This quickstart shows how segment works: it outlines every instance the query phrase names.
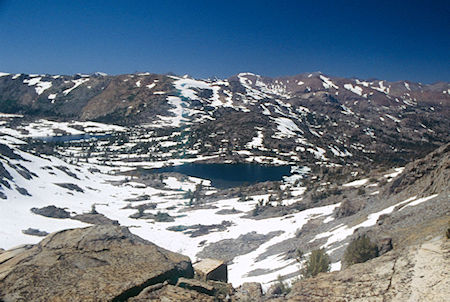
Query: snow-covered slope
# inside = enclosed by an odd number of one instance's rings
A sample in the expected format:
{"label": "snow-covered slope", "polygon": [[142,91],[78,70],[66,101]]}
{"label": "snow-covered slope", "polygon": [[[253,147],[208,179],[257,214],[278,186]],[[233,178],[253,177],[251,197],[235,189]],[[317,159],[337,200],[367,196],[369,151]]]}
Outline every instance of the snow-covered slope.
{"label": "snow-covered slope", "polygon": [[[410,160],[448,141],[449,85],[445,83],[430,85],[406,82],[367,81],[332,77],[317,73],[273,79],[249,73],[242,73],[227,79],[202,80],[185,77],[146,74],[113,76],[101,74],[68,76],[1,74],[0,82],[0,248],[9,248],[17,244],[38,242],[39,238],[22,232],[30,228],[46,232],[87,225],[79,220],[44,217],[31,212],[31,208],[41,208],[51,205],[66,209],[72,216],[91,212],[93,204],[98,212],[129,227],[131,231],[168,249],[186,254],[193,259],[225,255],[229,263],[230,280],[235,285],[248,281],[272,282],[279,275],[294,276],[299,269],[293,256],[298,247],[306,252],[319,247],[325,247],[333,260],[333,269],[339,269],[341,256],[350,237],[357,228],[374,226],[382,215],[424,205],[440,198],[435,193],[424,196],[413,194],[396,198],[382,196],[384,181],[389,183],[402,172],[401,167]],[[211,186],[209,181],[177,174],[147,175],[141,169],[183,164],[190,162],[227,163],[260,163],[274,165],[290,165],[294,174],[279,183],[266,183],[243,188],[222,190]],[[195,202],[192,195],[199,188],[202,202]],[[356,212],[348,211],[348,200],[356,202]]]}
{"label": "snow-covered slope", "polygon": [[[259,281],[267,285],[276,280],[278,275],[295,275],[298,270],[296,262],[289,254],[292,249],[301,248],[293,243],[299,235],[299,231],[320,220],[321,225],[310,239],[310,246],[324,246],[332,256],[334,270],[340,267],[339,257],[354,230],[375,225],[378,218],[383,214],[392,213],[398,205],[415,206],[434,199],[437,195],[424,198],[413,197],[397,201],[374,203],[359,216],[353,220],[336,220],[334,213],[342,203],[338,202],[326,205],[299,207],[308,192],[302,184],[293,184],[296,178],[287,178],[281,188],[290,192],[281,200],[271,199],[278,191],[270,186],[245,194],[246,198],[238,197],[229,197],[221,190],[210,186],[210,181],[173,174],[166,174],[149,178],[119,174],[140,165],[168,164],[171,160],[165,161],[148,162],[117,160],[112,164],[96,159],[94,150],[88,158],[82,152],[94,141],[103,142],[95,139],[79,140],[60,146],[51,152],[38,152],[35,141],[25,141],[33,132],[23,135],[21,130],[33,128],[31,124],[26,127],[13,129],[3,125],[0,130],[1,164],[0,212],[2,248],[10,248],[19,244],[39,242],[40,238],[22,233],[29,228],[47,232],[87,225],[77,220],[45,217],[31,212],[31,208],[40,208],[51,205],[64,209],[73,215],[91,212],[93,204],[98,212],[129,227],[131,231],[161,246],[190,256],[193,260],[215,251],[223,245],[229,246],[229,279],[235,286],[248,281]],[[112,129],[117,135],[128,129],[111,125],[80,123],[76,134],[94,133],[106,136]],[[376,183],[362,179],[343,185],[350,193],[362,186],[375,198],[379,189]],[[45,136],[56,128],[66,130],[73,124],[40,121],[40,131],[34,135]],[[289,209],[289,215],[280,213],[265,217],[255,216],[254,210],[262,205],[276,209]],[[201,182],[204,204],[191,206],[189,193],[195,191]],[[123,143],[116,141],[109,147],[110,152]],[[156,219],[162,213],[171,219],[162,221]],[[10,120],[19,118],[5,115],[4,119]],[[307,169],[298,169],[298,173],[309,173]],[[239,241],[244,248],[233,248]],[[201,155],[191,160],[203,159]],[[69,146],[79,144],[79,148]],[[138,215],[141,206],[144,210]]]}

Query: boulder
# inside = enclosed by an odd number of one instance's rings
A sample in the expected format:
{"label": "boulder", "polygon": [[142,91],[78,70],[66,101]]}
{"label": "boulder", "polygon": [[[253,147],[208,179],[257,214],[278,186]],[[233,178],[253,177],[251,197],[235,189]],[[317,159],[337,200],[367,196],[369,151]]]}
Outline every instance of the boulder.
{"label": "boulder", "polygon": [[233,295],[233,299],[237,301],[252,301],[257,302],[262,301],[263,297],[263,293],[261,284],[256,282],[246,282],[237,288],[235,294]]}
{"label": "boulder", "polygon": [[54,218],[59,218],[63,219],[66,218],[70,218],[70,213],[65,210],[66,209],[55,207],[57,206],[52,205],[41,208],[31,208],[31,212],[35,214],[40,215],[47,217]]}
{"label": "boulder", "polygon": [[225,262],[221,260],[207,258],[200,261],[194,264],[194,269],[197,275],[204,281],[208,280],[212,280],[224,282],[227,282],[228,276],[227,266]]}
{"label": "boulder", "polygon": [[[185,256],[165,250],[152,243],[130,233],[128,229],[124,227],[109,225],[102,225],[85,228],[61,231],[49,235],[38,244],[28,249],[23,248],[13,256],[3,261],[0,265],[0,301],[123,301],[138,294],[146,288],[166,281],[170,284],[175,284],[180,277],[193,277],[193,269],[189,258]],[[10,251],[1,254],[2,257]]]}
{"label": "boulder", "polygon": [[22,230],[22,233],[33,236],[44,237],[48,235],[49,233],[45,231],[41,231],[38,229],[33,228],[29,228],[25,230]]}

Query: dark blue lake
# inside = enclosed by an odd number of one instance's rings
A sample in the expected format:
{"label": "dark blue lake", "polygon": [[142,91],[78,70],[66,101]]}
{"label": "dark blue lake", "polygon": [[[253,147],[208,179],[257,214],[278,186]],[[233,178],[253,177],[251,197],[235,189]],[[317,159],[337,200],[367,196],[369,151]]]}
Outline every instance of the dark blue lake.
{"label": "dark blue lake", "polygon": [[283,176],[290,176],[291,166],[269,166],[265,165],[241,163],[233,164],[209,164],[187,163],[182,165],[159,168],[148,170],[152,173],[175,172],[190,176],[211,180],[211,184],[215,187],[220,188],[227,188],[267,181],[278,181],[282,180]]}

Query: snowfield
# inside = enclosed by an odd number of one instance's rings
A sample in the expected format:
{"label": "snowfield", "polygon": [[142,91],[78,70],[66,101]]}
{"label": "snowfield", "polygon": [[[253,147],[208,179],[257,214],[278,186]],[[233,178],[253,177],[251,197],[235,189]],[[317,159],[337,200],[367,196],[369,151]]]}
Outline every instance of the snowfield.
{"label": "snowfield", "polygon": [[[94,204],[98,212],[113,220],[118,220],[121,225],[128,226],[132,232],[167,249],[188,255],[193,261],[197,260],[197,255],[206,245],[226,239],[235,239],[242,235],[252,232],[264,235],[280,230],[280,234],[266,241],[250,252],[235,257],[229,267],[229,277],[234,286],[247,282],[258,281],[263,283],[266,289],[279,275],[295,274],[299,268],[294,259],[286,259],[283,253],[269,256],[261,260],[258,257],[267,251],[271,246],[296,236],[296,232],[312,219],[324,218],[323,224],[334,222],[333,213],[340,203],[307,209],[285,217],[278,217],[255,220],[247,216],[260,200],[268,201],[270,194],[250,196],[250,200],[243,202],[236,198],[225,198],[214,202],[214,208],[198,208],[190,209],[186,195],[188,191],[194,191],[197,185],[202,183],[206,195],[214,194],[217,190],[211,186],[209,181],[191,177],[180,178],[169,176],[163,179],[164,187],[156,188],[135,181],[127,176],[115,174],[117,167],[103,165],[92,162],[80,162],[72,164],[54,156],[35,155],[16,148],[27,143],[20,138],[32,135],[51,135],[56,128],[75,134],[69,124],[44,121],[39,126],[31,124],[24,128],[29,134],[23,135],[18,131],[0,127],[0,144],[4,144],[12,148],[22,159],[1,158],[0,162],[11,176],[10,187],[0,189],[7,199],[0,199],[1,243],[0,247],[7,249],[26,243],[38,243],[42,238],[24,234],[22,231],[31,228],[49,232],[88,225],[77,220],[50,218],[34,214],[29,209],[52,205],[68,210],[72,215],[88,213]],[[413,197],[369,215],[366,220],[354,226],[341,225],[317,235],[312,241],[327,237],[327,242],[323,246],[331,251],[350,235],[359,227],[367,227],[375,224],[380,215],[392,212],[397,205],[412,206],[431,200],[434,196],[417,199]],[[168,230],[169,227],[203,225],[216,225],[228,220],[232,224],[224,230],[214,231],[195,237],[190,237],[188,232]],[[148,203],[156,203],[156,208],[144,210],[146,214],[156,214],[160,211],[168,214],[176,220],[170,222],[156,222],[152,220],[130,218],[129,216],[137,212],[136,207]],[[82,125],[91,131],[125,130],[120,127],[88,122]],[[300,187],[292,189],[292,198],[284,200],[284,204],[292,204],[301,199],[306,188]],[[358,187],[367,184],[368,179],[361,179],[343,185],[347,187]],[[306,175],[309,171],[307,167],[297,167],[292,169],[299,175]],[[255,276],[249,276],[250,272],[257,270],[263,271],[272,268],[268,272]],[[251,143],[258,146],[261,138],[259,134]],[[76,189],[60,186],[60,184],[72,184]],[[217,214],[221,210],[233,210],[227,214]],[[339,269],[341,263],[335,262],[332,269]],[[285,180],[294,181],[303,177]],[[395,173],[402,171],[398,168]]]}

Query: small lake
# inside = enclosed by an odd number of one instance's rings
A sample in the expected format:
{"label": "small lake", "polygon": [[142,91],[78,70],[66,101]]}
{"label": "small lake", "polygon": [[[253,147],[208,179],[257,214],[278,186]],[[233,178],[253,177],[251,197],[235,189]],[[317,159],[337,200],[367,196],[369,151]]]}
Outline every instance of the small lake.
{"label": "small lake", "polygon": [[283,176],[291,176],[291,166],[271,166],[256,164],[245,163],[229,164],[212,164],[186,163],[186,164],[153,169],[147,170],[151,173],[176,172],[182,174],[195,177],[211,180],[212,186],[219,188],[227,188],[267,181],[278,181],[282,180]]}

